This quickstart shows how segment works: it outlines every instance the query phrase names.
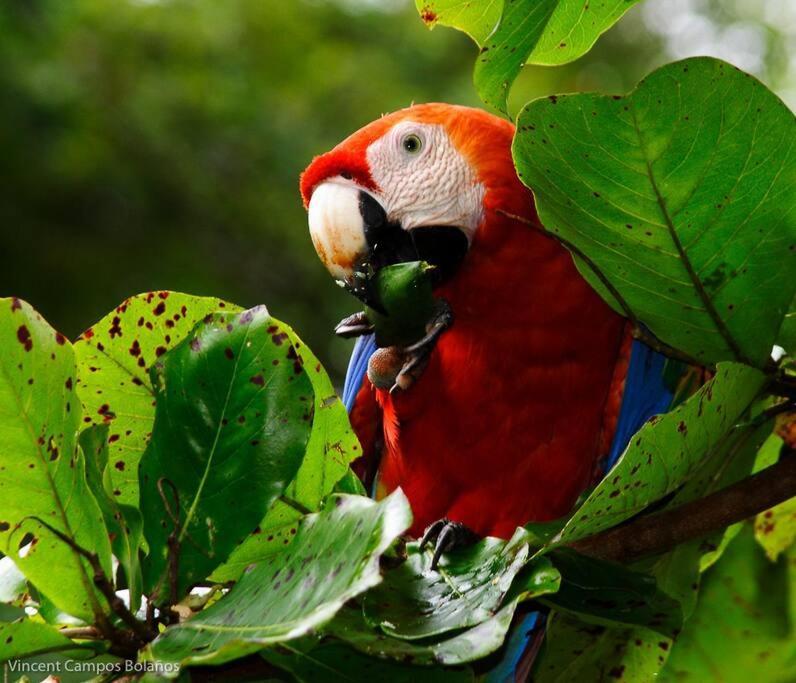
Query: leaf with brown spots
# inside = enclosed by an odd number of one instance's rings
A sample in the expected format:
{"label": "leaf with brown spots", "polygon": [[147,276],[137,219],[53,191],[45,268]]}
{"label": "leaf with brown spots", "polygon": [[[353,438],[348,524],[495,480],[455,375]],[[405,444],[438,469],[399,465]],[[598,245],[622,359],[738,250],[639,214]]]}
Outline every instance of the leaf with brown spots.
{"label": "leaf with brown spots", "polygon": [[569,542],[614,526],[640,512],[648,506],[674,491],[699,473],[701,465],[723,446],[723,440],[745,413],[765,385],[765,375],[751,367],[730,363],[718,365],[716,376],[685,402],[669,413],[650,419],[632,439],[618,462],[576,511],[555,541]]}
{"label": "leaf with brown spots", "polygon": [[669,64],[652,73],[627,96],[580,94],[559,96],[556,104],[547,99],[533,100],[520,114],[512,152],[521,180],[533,191],[542,225],[588,258],[591,265],[576,257],[580,272],[613,307],[645,324],[660,340],[702,363],[733,361],[764,367],[796,291],[796,192],[796,119],[780,99],[754,78],[719,60],[700,56]]}
{"label": "leaf with brown spots", "polygon": [[[111,553],[102,514],[86,483],[83,458],[76,447],[75,438],[80,418],[80,403],[71,386],[76,370],[74,349],[29,305],[16,299],[0,299],[0,465],[0,552],[10,557],[31,583],[65,612],[87,620],[96,612],[108,609],[94,589],[92,569],[69,546],[31,517],[39,517],[83,547],[97,553],[106,572],[110,573]],[[32,539],[21,553],[18,547],[28,533]],[[21,339],[18,332],[22,327],[27,331]]]}
{"label": "leaf with brown spots", "polygon": [[[204,579],[228,558],[233,549],[250,534],[297,473],[305,453],[312,425],[314,394],[312,384],[301,366],[297,373],[292,362],[284,362],[293,345],[274,343],[268,327],[283,328],[262,306],[239,313],[218,313],[210,315],[180,344],[162,357],[151,371],[157,406],[152,439],[140,463],[141,508],[149,553],[144,563],[144,584],[148,595],[153,590],[158,603],[167,600],[170,592],[168,573],[172,531],[180,547],[176,590],[181,598],[190,586]],[[263,385],[250,382],[251,376],[263,374]]]}
{"label": "leaf with brown spots", "polygon": [[119,490],[118,500],[120,504],[137,506],[139,501],[137,469],[151,432],[155,413],[153,391],[148,371],[161,355],[184,339],[197,323],[221,307],[232,311],[241,309],[215,298],[194,296],[175,292],[160,291],[141,294],[128,299],[83,334],[75,344],[78,366],[77,391],[84,408],[83,426],[107,424],[112,427],[109,433],[119,437],[109,444],[108,455],[111,462],[124,462],[124,468],[111,472],[112,490]]}

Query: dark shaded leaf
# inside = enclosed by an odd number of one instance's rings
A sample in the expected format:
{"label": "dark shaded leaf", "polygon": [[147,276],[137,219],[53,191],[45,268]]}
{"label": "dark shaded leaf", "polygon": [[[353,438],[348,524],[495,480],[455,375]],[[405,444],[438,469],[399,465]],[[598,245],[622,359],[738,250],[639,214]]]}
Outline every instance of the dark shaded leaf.
{"label": "dark shaded leaf", "polygon": [[[361,454],[359,442],[351,427],[345,407],[336,395],[330,379],[316,357],[291,329],[282,325],[297,353],[314,390],[314,414],[311,432],[304,457],[297,474],[284,493],[269,510],[253,534],[234,550],[228,561],[213,573],[213,581],[236,580],[247,566],[283,549],[292,540],[298,521],[306,510],[314,512],[319,509],[323,500],[334,488],[337,482],[347,474],[359,483],[347,465]],[[365,494],[361,488],[342,492]]]}
{"label": "dark shaded leaf", "polygon": [[312,426],[313,388],[281,323],[270,317],[264,306],[241,313],[216,313],[156,364],[153,370],[157,409],[152,439],[140,463],[141,506],[149,552],[144,565],[145,589],[155,591],[158,600],[164,600],[170,592],[168,565],[172,531],[180,549],[175,588],[180,598],[190,585],[203,579],[226,559],[234,547],[250,533],[298,471]]}
{"label": "dark shaded leaf", "polygon": [[654,577],[627,569],[617,564],[583,556],[569,549],[561,548],[551,552],[548,556],[561,574],[561,582],[557,592],[540,597],[540,601],[561,612],[567,612],[584,621],[611,626],[617,625],[642,626],[671,638],[680,627],[684,618],[678,602],[660,590]]}

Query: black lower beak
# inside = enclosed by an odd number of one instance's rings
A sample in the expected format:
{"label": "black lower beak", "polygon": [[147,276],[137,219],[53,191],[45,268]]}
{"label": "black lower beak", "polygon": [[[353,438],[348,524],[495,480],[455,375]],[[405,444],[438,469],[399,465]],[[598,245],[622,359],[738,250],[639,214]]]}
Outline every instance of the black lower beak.
{"label": "black lower beak", "polygon": [[368,192],[359,192],[359,208],[363,219],[365,238],[368,248],[368,256],[356,269],[356,283],[348,289],[369,306],[379,309],[369,285],[375,272],[388,265],[414,261],[424,261],[436,267],[432,274],[435,286],[442,283],[456,272],[469,248],[469,242],[465,233],[459,228],[452,226],[424,226],[406,230],[397,222],[389,221],[383,207]]}

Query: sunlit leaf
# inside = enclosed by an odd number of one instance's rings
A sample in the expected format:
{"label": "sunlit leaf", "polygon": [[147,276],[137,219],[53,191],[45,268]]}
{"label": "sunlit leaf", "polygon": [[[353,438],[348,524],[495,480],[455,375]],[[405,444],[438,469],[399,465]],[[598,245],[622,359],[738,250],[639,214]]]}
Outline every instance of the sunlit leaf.
{"label": "sunlit leaf", "polygon": [[524,64],[558,65],[573,61],[587,52],[601,35],[639,0],[525,0],[470,2],[459,0],[415,0],[422,20],[431,28],[437,23],[457,28],[469,34],[481,47],[475,70],[475,84],[483,101],[506,112],[506,101],[510,88]]}
{"label": "sunlit leaf", "polygon": [[[734,360],[762,366],[768,358],[796,288],[796,203],[792,189],[796,183],[796,119],[780,100],[754,78],[721,61],[709,58],[693,58],[664,66],[644,79],[630,95],[612,97],[590,94],[555,96],[531,102],[519,116],[513,154],[521,178],[534,192],[541,220],[546,228],[586,254],[630,311],[663,341],[703,362]],[[577,260],[582,274],[619,310],[625,309],[583,260]]]}
{"label": "sunlit leaf", "polygon": [[0,663],[15,659],[53,652],[72,651],[76,654],[82,647],[65,636],[59,633],[57,629],[47,624],[26,619],[9,623],[0,623]]}
{"label": "sunlit leaf", "polygon": [[[27,304],[17,299],[0,299],[0,483],[0,548],[38,589],[49,596],[62,609],[76,616],[88,618],[96,611],[108,609],[94,589],[93,572],[85,560],[35,518],[40,519],[85,549],[97,553],[106,572],[110,573],[110,546],[102,515],[86,483],[83,458],[76,447],[75,438],[80,417],[80,404],[74,392],[75,360],[72,345]],[[25,548],[19,552],[24,539]]]}
{"label": "sunlit leaf", "polygon": [[83,426],[108,424],[108,458],[112,466],[109,473],[119,504],[137,506],[139,502],[138,464],[150,437],[155,414],[154,393],[148,371],[160,356],[183,340],[199,321],[216,310],[241,310],[216,298],[193,296],[176,292],[160,291],[132,296],[81,335],[75,344],[78,367],[77,391],[84,408]]}
{"label": "sunlit leaf", "polygon": [[[313,415],[313,388],[286,330],[261,307],[241,313],[216,313],[198,326],[192,334],[155,364],[152,372],[156,393],[157,410],[152,439],[141,461],[141,508],[150,552],[144,565],[145,587],[163,601],[173,589],[180,599],[190,585],[203,579],[226,559],[234,547],[248,535],[297,473],[308,441]],[[179,562],[175,571],[169,563],[177,544],[179,548]]]}
{"label": "sunlit leaf", "polygon": [[218,664],[258,651],[263,647],[298,638],[328,622],[346,602],[380,582],[379,557],[411,523],[411,512],[406,498],[399,490],[378,503],[359,496],[334,496],[321,512],[305,517],[299,526],[295,539],[283,553],[272,555],[248,570],[229,594],[190,620],[169,629],[154,642],[151,648],[151,656],[159,661],[189,664]]}

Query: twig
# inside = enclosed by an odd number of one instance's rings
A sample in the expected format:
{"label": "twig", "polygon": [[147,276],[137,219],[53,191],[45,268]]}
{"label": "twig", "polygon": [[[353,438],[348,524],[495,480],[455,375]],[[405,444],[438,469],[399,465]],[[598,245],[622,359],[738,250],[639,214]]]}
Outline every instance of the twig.
{"label": "twig", "polygon": [[[122,599],[115,593],[113,585],[101,565],[98,555],[83,548],[65,534],[37,516],[31,516],[26,519],[33,519],[46,528],[78,554],[88,561],[94,573],[93,581],[96,587],[104,596],[110,608],[131,630],[134,634],[145,643],[152,639],[152,635],[143,623],[138,620],[127,607]],[[119,631],[102,615],[97,615],[98,625],[111,639],[119,639]]]}
{"label": "twig", "polygon": [[570,546],[584,554],[621,563],[629,563],[645,557],[665,552],[680,544],[706,535],[753,516],[796,496],[796,456],[785,454],[779,462],[747,478],[703,498],[663,512],[639,518],[622,526],[573,542]]}
{"label": "twig", "polygon": [[92,626],[85,627],[63,628],[59,630],[60,634],[72,639],[76,639],[99,640],[104,638],[103,634],[96,628]]}

